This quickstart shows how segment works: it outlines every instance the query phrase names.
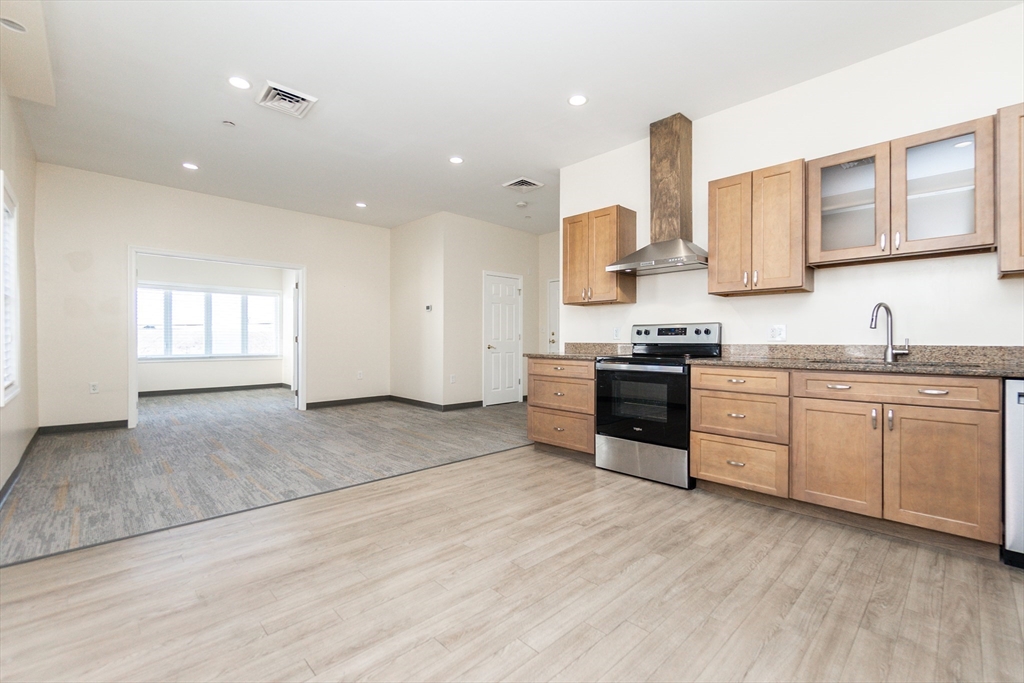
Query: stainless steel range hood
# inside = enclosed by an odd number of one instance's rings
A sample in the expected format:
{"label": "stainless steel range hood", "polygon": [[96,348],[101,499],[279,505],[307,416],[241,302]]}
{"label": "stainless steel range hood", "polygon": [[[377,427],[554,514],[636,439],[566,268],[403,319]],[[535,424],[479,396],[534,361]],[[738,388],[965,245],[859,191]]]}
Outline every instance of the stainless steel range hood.
{"label": "stainless steel range hood", "polygon": [[691,242],[678,238],[650,244],[606,267],[607,272],[634,272],[637,276],[708,268],[708,252]]}
{"label": "stainless steel range hood", "polygon": [[692,122],[679,113],[650,124],[651,222],[651,244],[607,266],[605,271],[634,273],[639,276],[687,270],[707,269],[708,251],[692,243]]}

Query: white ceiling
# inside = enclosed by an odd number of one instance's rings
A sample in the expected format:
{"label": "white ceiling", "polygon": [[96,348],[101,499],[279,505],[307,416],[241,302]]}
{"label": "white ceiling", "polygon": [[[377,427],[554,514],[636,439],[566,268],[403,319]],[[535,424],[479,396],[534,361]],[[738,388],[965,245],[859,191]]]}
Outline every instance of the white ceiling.
{"label": "white ceiling", "polygon": [[[541,234],[558,227],[558,169],[646,137],[649,123],[678,111],[696,119],[1017,4],[1013,2],[521,2],[178,2],[90,2],[43,2],[56,85],[56,108],[25,101],[21,104],[39,160],[212,194],[391,228],[442,210]],[[320,98],[308,116],[301,120],[255,105],[256,92],[267,79]],[[547,184],[526,196],[501,188],[501,183],[522,175]],[[233,74],[250,79],[254,89],[241,92],[225,82]],[[565,102],[575,92],[587,95],[591,102],[577,109]],[[180,165],[193,160],[202,170],[188,173]],[[456,153],[466,159],[460,167],[447,162]],[[521,198],[530,203],[526,210],[514,207]]]}

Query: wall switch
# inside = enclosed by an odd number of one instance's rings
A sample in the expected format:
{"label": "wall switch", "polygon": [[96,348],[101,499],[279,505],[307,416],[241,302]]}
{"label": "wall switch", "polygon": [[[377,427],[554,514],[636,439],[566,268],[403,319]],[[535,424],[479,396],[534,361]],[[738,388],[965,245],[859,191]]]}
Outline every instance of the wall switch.
{"label": "wall switch", "polygon": [[359,370],[361,371],[357,371],[357,380],[362,380],[363,378],[363,371]]}
{"label": "wall switch", "polygon": [[99,386],[98,382],[89,382],[89,390],[90,394],[99,394]]}
{"label": "wall switch", "polygon": [[617,339],[616,340],[620,339],[620,328],[618,327],[614,327],[613,330],[613,339]]}
{"label": "wall switch", "polygon": [[786,325],[782,324],[778,324],[770,326],[768,337],[769,341],[786,341],[787,336]]}
{"label": "wall switch", "polygon": [[455,384],[456,382],[456,376],[457,375],[453,374],[451,375],[450,376],[450,384]]}

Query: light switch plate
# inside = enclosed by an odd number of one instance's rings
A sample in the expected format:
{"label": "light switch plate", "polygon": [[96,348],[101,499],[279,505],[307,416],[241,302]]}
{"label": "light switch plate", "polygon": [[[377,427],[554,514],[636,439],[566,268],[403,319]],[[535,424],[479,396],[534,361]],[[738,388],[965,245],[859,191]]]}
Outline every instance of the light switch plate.
{"label": "light switch plate", "polygon": [[777,324],[770,327],[768,337],[769,341],[786,341],[787,336],[786,325],[782,324]]}
{"label": "light switch plate", "polygon": [[620,339],[620,328],[618,327],[614,327],[613,330],[613,339],[617,340]]}

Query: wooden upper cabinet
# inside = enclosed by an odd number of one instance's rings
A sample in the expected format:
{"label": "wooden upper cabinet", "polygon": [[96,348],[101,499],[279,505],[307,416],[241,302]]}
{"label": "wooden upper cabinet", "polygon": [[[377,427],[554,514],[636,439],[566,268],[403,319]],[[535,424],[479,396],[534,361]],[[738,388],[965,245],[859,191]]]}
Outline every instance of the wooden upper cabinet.
{"label": "wooden upper cabinet", "polygon": [[994,245],[994,117],[987,117],[891,141],[891,208],[892,256],[982,248]]}
{"label": "wooden upper cabinet", "polygon": [[790,456],[790,498],[874,517],[882,517],[883,433],[883,404],[800,398],[792,400],[792,426]]}
{"label": "wooden upper cabinet", "polygon": [[1000,413],[994,412],[885,404],[884,518],[992,543],[1001,541],[1000,505],[1001,497],[1001,468]]}
{"label": "wooden upper cabinet", "polygon": [[799,160],[776,166],[709,182],[709,293],[723,295],[780,291],[813,291],[813,276],[805,261],[804,160]]}
{"label": "wooden upper cabinet", "polygon": [[1024,103],[1000,109],[997,116],[997,187],[998,207],[997,214],[999,265],[1000,276],[1012,273],[1024,273],[1024,173],[1021,168],[1024,163]]}
{"label": "wooden upper cabinet", "polygon": [[609,273],[604,268],[636,250],[636,213],[631,210],[617,205],[603,209],[565,218],[563,222],[563,303],[579,305],[609,303],[636,303],[636,275],[628,273]]}
{"label": "wooden upper cabinet", "polygon": [[807,162],[808,232],[808,263],[823,264],[862,259],[873,259],[890,253],[890,148],[888,142],[813,160]]}

